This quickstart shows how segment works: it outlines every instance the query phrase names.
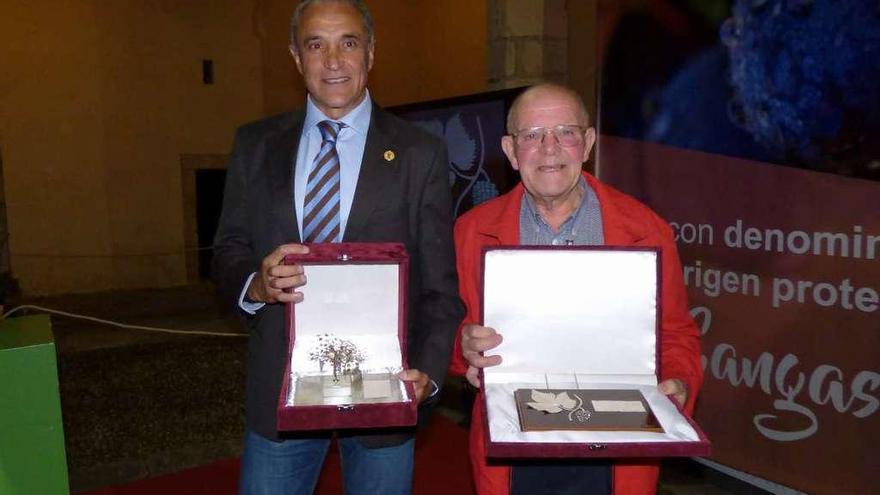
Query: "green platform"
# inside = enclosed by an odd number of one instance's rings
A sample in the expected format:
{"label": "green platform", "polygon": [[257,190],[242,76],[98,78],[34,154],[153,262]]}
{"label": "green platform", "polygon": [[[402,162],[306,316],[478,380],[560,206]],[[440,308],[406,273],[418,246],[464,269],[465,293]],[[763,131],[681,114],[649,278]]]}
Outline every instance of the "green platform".
{"label": "green platform", "polygon": [[61,412],[55,347],[49,317],[45,315],[0,320],[0,495],[49,495],[69,493],[67,468]]}

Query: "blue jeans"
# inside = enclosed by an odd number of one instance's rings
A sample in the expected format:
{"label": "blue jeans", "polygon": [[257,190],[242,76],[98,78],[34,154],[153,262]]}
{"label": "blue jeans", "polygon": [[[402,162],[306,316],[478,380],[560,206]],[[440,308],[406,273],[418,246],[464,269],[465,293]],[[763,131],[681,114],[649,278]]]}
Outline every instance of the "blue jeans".
{"label": "blue jeans", "polygon": [[[314,491],[330,442],[330,436],[288,439],[277,442],[269,440],[249,430],[245,435],[244,450],[242,457],[239,489],[240,495],[311,495]],[[345,494],[350,495],[386,494],[391,495],[410,495],[412,486],[414,440],[410,439],[401,445],[384,448],[368,449],[352,438],[338,438]]]}

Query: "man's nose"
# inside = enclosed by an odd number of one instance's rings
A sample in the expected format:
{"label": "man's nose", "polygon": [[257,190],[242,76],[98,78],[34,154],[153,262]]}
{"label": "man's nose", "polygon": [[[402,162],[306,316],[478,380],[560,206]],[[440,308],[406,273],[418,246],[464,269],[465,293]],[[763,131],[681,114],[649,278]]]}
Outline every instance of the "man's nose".
{"label": "man's nose", "polygon": [[555,134],[552,130],[548,129],[544,131],[541,140],[541,145],[542,149],[546,152],[555,152],[559,148],[560,144]]}
{"label": "man's nose", "polygon": [[326,68],[333,70],[338,69],[340,65],[340,54],[338,48],[334,47],[329,47],[326,51],[324,55],[324,64]]}

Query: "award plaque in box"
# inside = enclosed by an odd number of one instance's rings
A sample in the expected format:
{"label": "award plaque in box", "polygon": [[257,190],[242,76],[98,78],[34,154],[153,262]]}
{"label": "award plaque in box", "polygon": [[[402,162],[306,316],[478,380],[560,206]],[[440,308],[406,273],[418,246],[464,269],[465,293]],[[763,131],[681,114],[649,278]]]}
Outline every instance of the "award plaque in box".
{"label": "award plaque in box", "polygon": [[624,389],[595,390],[591,389],[567,389],[563,390],[519,389],[514,392],[520,423],[521,431],[637,431],[664,432],[644,397],[638,390]]}
{"label": "award plaque in box", "polygon": [[[709,442],[698,426],[668,397],[659,392],[659,252],[655,249],[598,247],[487,247],[483,254],[483,324],[496,329],[505,337],[492,353],[503,356],[502,364],[481,370],[488,457],[542,458],[699,456],[709,454]],[[523,276],[523,267],[528,267],[528,276]],[[527,292],[528,304],[522,302]]]}
{"label": "award plaque in box", "polygon": [[278,406],[278,427],[280,431],[407,426],[416,424],[417,411],[412,385],[399,379],[398,374],[406,368],[406,346],[405,337],[408,258],[402,244],[335,243],[310,245],[310,254],[286,257],[284,262],[302,264],[308,282],[300,290],[304,296],[303,302],[287,305],[288,362]]}

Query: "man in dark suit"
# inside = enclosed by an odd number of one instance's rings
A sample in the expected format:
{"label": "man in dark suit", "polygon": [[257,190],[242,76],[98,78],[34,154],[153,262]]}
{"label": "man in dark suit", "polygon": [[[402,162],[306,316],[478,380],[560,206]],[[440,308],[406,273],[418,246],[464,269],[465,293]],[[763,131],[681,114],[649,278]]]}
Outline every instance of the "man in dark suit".
{"label": "man in dark suit", "polygon": [[[444,143],[374,105],[366,88],[367,74],[373,63],[373,26],[369,13],[360,0],[304,0],[295,11],[291,23],[291,52],[309,92],[305,110],[264,119],[238,129],[227,177],[222,213],[214,245],[214,275],[225,301],[244,312],[250,331],[246,409],[247,429],[242,460],[241,493],[312,493],[330,441],[330,434],[294,435],[276,431],[275,413],[287,356],[283,303],[299,303],[304,296],[296,289],[307,283],[301,266],[280,264],[285,255],[309,252],[301,242],[403,242],[410,256],[409,303],[407,341],[410,369],[401,373],[401,379],[413,382],[422,417],[444,379],[455,332],[464,312],[458,295],[452,238],[452,213]],[[347,493],[410,493],[413,447],[412,431],[338,433]]]}

